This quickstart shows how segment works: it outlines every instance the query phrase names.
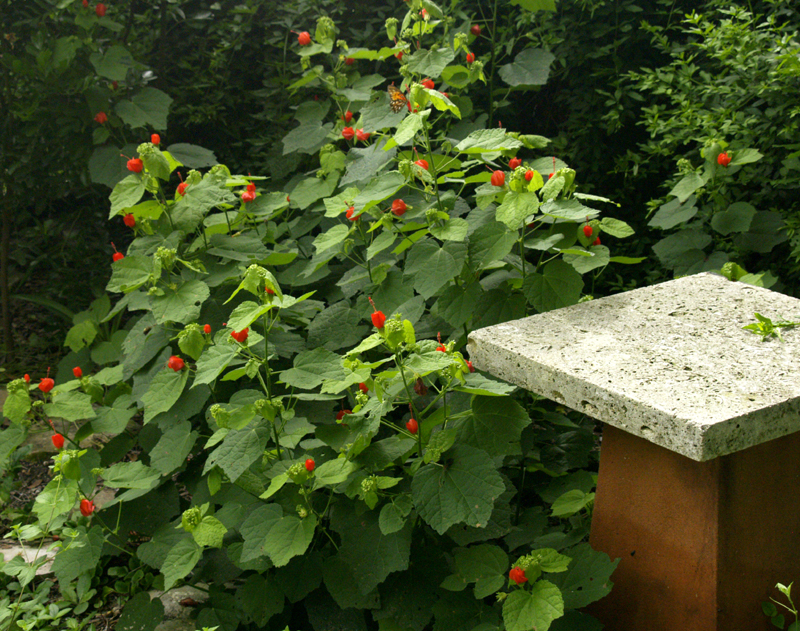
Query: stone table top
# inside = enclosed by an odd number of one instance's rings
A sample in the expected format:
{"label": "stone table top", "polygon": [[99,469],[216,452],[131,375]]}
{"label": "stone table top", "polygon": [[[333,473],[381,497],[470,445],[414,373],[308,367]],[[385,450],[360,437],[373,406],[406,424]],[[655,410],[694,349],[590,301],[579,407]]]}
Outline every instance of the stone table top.
{"label": "stone table top", "polygon": [[477,330],[468,336],[469,357],[477,368],[692,459],[704,461],[735,452],[800,430],[800,329],[782,329],[783,342],[773,337],[766,341],[741,327],[755,322],[755,311],[775,321],[781,320],[800,321],[800,300],[707,272]]}

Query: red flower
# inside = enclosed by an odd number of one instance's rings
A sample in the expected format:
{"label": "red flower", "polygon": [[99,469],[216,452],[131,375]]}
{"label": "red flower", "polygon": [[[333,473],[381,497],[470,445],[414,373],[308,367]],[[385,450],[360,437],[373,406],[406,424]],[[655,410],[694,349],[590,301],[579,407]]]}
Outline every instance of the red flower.
{"label": "red flower", "polygon": [[310,458],[307,458],[305,462],[305,467],[308,472],[313,472],[315,468],[315,463],[314,459]]}
{"label": "red flower", "polygon": [[341,410],[337,413],[336,418],[337,421],[341,421],[345,415],[351,414],[353,412],[352,411],[348,409],[344,409],[342,410]]}
{"label": "red flower", "polygon": [[406,427],[408,431],[412,434],[417,434],[418,430],[418,423],[415,419],[411,418],[406,423]]}
{"label": "red flower", "polygon": [[435,84],[430,78],[426,78],[426,79],[422,81],[422,84],[425,88],[433,90],[435,88]]}
{"label": "red flower", "polygon": [[391,212],[398,217],[403,215],[407,210],[407,206],[405,202],[401,199],[395,199],[392,203]]}
{"label": "red flower", "polygon": [[161,141],[160,136],[161,135],[155,133],[151,135],[151,143],[155,145],[159,145]]}
{"label": "red flower", "polygon": [[470,64],[474,63],[475,59],[475,54],[471,52],[466,54],[466,64]]}
{"label": "red flower", "polygon": [[248,203],[253,201],[256,197],[256,193],[251,191],[247,190],[243,192],[242,191],[241,198],[244,203]]}
{"label": "red flower", "polygon": [[731,157],[727,152],[723,152],[718,155],[717,160],[718,164],[724,167],[727,167],[731,161]]}
{"label": "red flower", "polygon": [[210,334],[212,330],[210,324],[206,324],[203,326],[203,330],[205,334]]}
{"label": "red flower", "polygon": [[350,123],[353,117],[353,113],[349,110],[347,110],[341,118],[347,123]]}
{"label": "red flower", "polygon": [[364,142],[368,141],[371,135],[371,133],[364,132],[364,130],[362,129],[357,129],[356,132],[356,136],[359,141],[364,141]]}
{"label": "red flower", "polygon": [[402,60],[404,54],[403,51],[399,51],[395,56],[398,60]]}
{"label": "red flower", "polygon": [[471,361],[467,361],[466,363],[468,367],[470,373],[476,372]]}
{"label": "red flower", "polygon": [[342,132],[342,137],[349,141],[350,140],[355,136],[355,132],[352,127],[343,127],[341,134]]}
{"label": "red flower", "polygon": [[247,327],[238,332],[234,331],[231,332],[231,337],[233,337],[236,341],[240,343],[244,343],[248,339],[249,333],[249,327]]}
{"label": "red flower", "polygon": [[177,190],[178,194],[181,196],[185,195],[186,188],[188,187],[188,182],[182,182],[178,185]]}
{"label": "red flower", "polygon": [[368,386],[363,382],[362,382],[358,384],[359,389],[362,393],[367,394],[369,390]]}
{"label": "red flower", "polygon": [[38,387],[42,393],[49,393],[53,388],[55,384],[52,378],[48,377],[41,379],[40,383]]}
{"label": "red flower", "polygon": [[386,318],[385,314],[377,309],[371,297],[368,297],[368,299],[373,308],[374,312],[370,315],[374,326],[379,329],[383,329],[385,324]]}
{"label": "red flower", "polygon": [[525,571],[518,567],[515,567],[510,570],[509,574],[509,578],[519,585],[528,581],[528,579],[525,575]]}
{"label": "red flower", "polygon": [[361,214],[356,215],[354,206],[350,206],[346,212],[346,216],[348,220],[352,221],[356,221],[360,218]]}
{"label": "red flower", "polygon": [[309,32],[303,31],[298,36],[298,42],[300,46],[307,46],[311,44],[311,37]]}
{"label": "red flower", "polygon": [[84,8],[88,8],[89,6],[89,1],[87,0],[82,0],[82,5]]}
{"label": "red flower", "polygon": [[601,245],[601,241],[599,237],[597,237],[593,243],[592,245],[597,246]]}
{"label": "red flower", "polygon": [[52,435],[51,439],[53,444],[55,448],[59,450],[63,448],[65,440],[63,435],[57,433]]}
{"label": "red flower", "polygon": [[426,10],[425,9],[421,9],[419,13],[420,13],[420,16],[424,19],[428,19],[428,14]]}
{"label": "red flower", "polygon": [[177,372],[181,371],[184,367],[185,363],[183,359],[177,356],[171,356],[167,362],[167,366]]}
{"label": "red flower", "polygon": [[134,228],[136,224],[135,216],[131,213],[127,213],[123,218],[123,220],[124,224],[130,228]]}
{"label": "red flower", "polygon": [[527,170],[525,173],[525,177],[526,181],[530,182],[533,177],[534,173],[532,170]]}
{"label": "red flower", "polygon": [[268,287],[266,287],[265,290],[268,295],[275,295],[275,291],[272,289]]}
{"label": "red flower", "polygon": [[593,227],[587,224],[583,226],[583,232],[586,238],[590,238],[593,233]]}
{"label": "red flower", "polygon": [[256,186],[254,182],[249,182],[246,187],[247,192],[255,193],[256,189]]}
{"label": "red flower", "polygon": [[135,173],[140,173],[143,169],[143,163],[141,159],[137,158],[133,158],[127,161],[127,169]]}
{"label": "red flower", "polygon": [[91,500],[83,498],[80,503],[80,511],[83,516],[87,517],[91,515],[95,510],[95,506]]}
{"label": "red flower", "polygon": [[98,123],[100,124],[104,124],[107,122],[108,118],[104,111],[100,111],[94,116],[94,120]]}
{"label": "red flower", "polygon": [[416,161],[415,160],[414,164],[426,170],[429,170],[429,166],[428,162],[424,159],[420,159]]}
{"label": "red flower", "polygon": [[83,377],[82,369],[79,367],[75,367],[72,369],[73,375],[74,373],[75,378],[79,379]]}
{"label": "red flower", "polygon": [[25,381],[25,382],[29,384],[30,382],[30,375],[28,374],[24,374],[23,378]]}
{"label": "red flower", "polygon": [[513,157],[515,158],[510,159],[508,164],[510,169],[513,170],[520,166],[522,164],[522,160],[517,157]]}
{"label": "red flower", "polygon": [[492,173],[491,179],[491,183],[493,186],[500,187],[504,186],[505,180],[505,173],[499,170],[497,170]]}
{"label": "red flower", "polygon": [[348,66],[354,65],[355,59],[351,57],[346,57],[344,63]]}
{"label": "red flower", "polygon": [[115,252],[112,256],[112,258],[113,262],[117,262],[120,260],[124,258],[124,254],[123,254],[119,252]]}
{"label": "red flower", "polygon": [[447,352],[447,350],[446,346],[440,343],[436,350],[442,352]]}
{"label": "red flower", "polygon": [[481,26],[478,24],[473,24],[470,29],[471,34],[475,36],[479,36],[481,32]]}
{"label": "red flower", "polygon": [[101,3],[97,3],[95,11],[96,11],[96,15],[101,18],[105,16],[107,8],[105,4]]}

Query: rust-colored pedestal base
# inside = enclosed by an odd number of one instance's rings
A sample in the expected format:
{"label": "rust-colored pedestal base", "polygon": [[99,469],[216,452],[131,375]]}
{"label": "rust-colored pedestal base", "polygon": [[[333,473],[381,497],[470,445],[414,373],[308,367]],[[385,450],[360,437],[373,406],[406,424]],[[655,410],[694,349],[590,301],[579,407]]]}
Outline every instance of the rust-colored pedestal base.
{"label": "rust-colored pedestal base", "polygon": [[599,477],[590,540],[592,547],[622,560],[612,577],[614,587],[610,595],[591,607],[590,612],[604,622],[607,631],[762,631],[775,630],[761,610],[761,602],[776,594],[775,583],[800,582],[800,432],[706,462],[697,462],[611,426],[604,425]]}

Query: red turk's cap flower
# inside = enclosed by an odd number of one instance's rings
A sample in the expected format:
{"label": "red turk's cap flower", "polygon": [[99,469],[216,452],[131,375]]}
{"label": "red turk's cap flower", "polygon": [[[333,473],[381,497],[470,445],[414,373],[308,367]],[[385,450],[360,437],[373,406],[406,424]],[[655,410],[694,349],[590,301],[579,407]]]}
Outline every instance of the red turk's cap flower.
{"label": "red turk's cap flower", "polygon": [[478,24],[473,24],[470,29],[471,34],[475,36],[479,36],[481,32],[481,26]]}
{"label": "red turk's cap flower", "polygon": [[183,359],[177,356],[171,356],[167,362],[167,366],[177,372],[181,371],[184,367],[185,363]]}
{"label": "red turk's cap flower", "polygon": [[307,458],[305,462],[305,467],[308,472],[313,472],[315,468],[315,463],[314,459],[310,458]]}
{"label": "red turk's cap flower", "polygon": [[123,254],[119,252],[115,252],[112,256],[113,263],[114,262],[116,262],[124,258],[124,254]]}
{"label": "red turk's cap flower", "polygon": [[428,162],[424,159],[420,159],[416,161],[415,160],[414,164],[426,170],[429,170],[429,166]]}
{"label": "red turk's cap flower", "polygon": [[525,575],[525,571],[518,567],[515,567],[510,570],[509,574],[509,578],[517,584],[519,585],[528,581],[528,579]]}
{"label": "red turk's cap flower", "polygon": [[466,363],[468,367],[470,373],[476,372],[471,361],[467,361]]}
{"label": "red turk's cap flower", "polygon": [[503,171],[497,170],[492,173],[491,179],[491,183],[493,186],[500,187],[504,186],[505,180],[505,175]]}
{"label": "red turk's cap flower", "polygon": [[522,160],[517,157],[515,157],[509,160],[509,168],[513,170],[520,166],[522,164]]}
{"label": "red turk's cap flower", "polygon": [[466,63],[470,64],[474,63],[475,59],[475,57],[474,53],[470,52],[466,54]]}
{"label": "red turk's cap flower", "polygon": [[23,378],[25,381],[25,382],[29,384],[30,382],[30,375],[28,374],[24,374]]}
{"label": "red turk's cap flower", "polygon": [[349,110],[347,110],[341,118],[347,123],[350,123],[353,117],[353,113]]}
{"label": "red turk's cap flower", "polygon": [[161,135],[155,133],[151,135],[151,143],[155,145],[159,145],[161,141],[160,136]]}
{"label": "red turk's cap flower", "polygon": [[126,226],[130,228],[134,228],[136,224],[136,221],[134,216],[132,213],[128,213],[123,217],[123,221]]}
{"label": "red turk's cap flower", "polygon": [[391,212],[398,217],[404,215],[407,209],[407,204],[401,199],[395,199],[392,203]]}
{"label": "red turk's cap flower", "polygon": [[586,238],[590,238],[593,233],[593,227],[587,224],[583,226],[583,232]]}
{"label": "red turk's cap flower", "polygon": [[298,42],[300,46],[307,46],[311,44],[311,37],[309,33],[305,31],[298,34]]}
{"label": "red turk's cap flower", "polygon": [[256,190],[256,186],[254,182],[249,182],[246,187],[246,190],[254,193]]}
{"label": "red turk's cap flower", "polygon": [[358,384],[358,386],[360,391],[365,394],[368,393],[369,389],[366,383],[362,382]]}
{"label": "red turk's cap flower", "polygon": [[82,5],[84,8],[88,8],[89,6],[89,1],[87,0],[82,0]]}
{"label": "red turk's cap flower", "polygon": [[435,84],[430,78],[426,78],[426,79],[422,81],[422,85],[426,88],[431,90],[435,88]]}
{"label": "red turk's cap flower", "polygon": [[377,309],[371,297],[367,297],[374,310],[373,314],[371,314],[371,318],[374,326],[379,329],[383,329],[385,324],[386,318],[385,314]]}
{"label": "red turk's cap flower", "polygon": [[95,505],[91,500],[83,498],[80,503],[80,511],[83,516],[88,517],[95,511]]}
{"label": "red turk's cap flower", "polygon": [[236,341],[240,343],[244,343],[248,339],[249,333],[249,327],[247,327],[238,332],[234,331],[231,332],[231,337],[233,337]]}
{"label": "red turk's cap flower", "polygon": [[406,427],[408,431],[412,434],[417,434],[418,430],[418,423],[415,419],[411,418],[406,423]]}
{"label": "red turk's cap flower", "polygon": [[361,215],[355,215],[355,210],[354,206],[350,206],[346,212],[346,216],[348,220],[353,221],[355,221],[359,219]]}
{"label": "red turk's cap flower", "polygon": [[41,379],[40,383],[38,387],[42,393],[49,393],[53,388],[55,384],[52,378],[48,377]]}
{"label": "red turk's cap flower", "polygon": [[441,344],[440,343],[436,350],[442,352],[447,352],[447,349],[445,345]]}
{"label": "red turk's cap flower", "polygon": [[141,159],[137,158],[132,158],[127,161],[127,169],[135,173],[140,173],[143,169],[143,163]]}
{"label": "red turk's cap flower", "polygon": [[354,65],[355,59],[351,57],[346,57],[344,63],[348,66]]}
{"label": "red turk's cap flower", "polygon": [[526,181],[530,182],[533,177],[534,173],[532,170],[529,170],[525,172],[525,177]]}
{"label": "red turk's cap flower", "polygon": [[205,334],[210,334],[212,331],[210,324],[206,324],[203,326],[203,330]]}
{"label": "red turk's cap flower", "polygon": [[96,15],[101,18],[105,16],[107,8],[105,4],[101,3],[96,4],[95,12],[96,10]]}
{"label": "red turk's cap flower", "polygon": [[52,435],[51,440],[55,448],[59,450],[63,448],[65,440],[63,435],[57,433]]}
{"label": "red turk's cap flower", "polygon": [[344,409],[342,410],[341,410],[337,413],[336,418],[337,421],[341,421],[345,415],[351,414],[353,412],[352,411],[348,409]]}
{"label": "red turk's cap flower", "polygon": [[597,237],[593,243],[592,245],[597,246],[601,245],[601,241],[599,237]]}
{"label": "red turk's cap flower", "polygon": [[243,192],[242,191],[241,198],[244,203],[248,203],[251,202],[255,200],[256,196],[255,192],[254,192],[247,190]]}
{"label": "red turk's cap flower", "polygon": [[94,116],[94,120],[98,123],[100,124],[104,124],[107,122],[108,118],[104,111],[100,111]]}
{"label": "red turk's cap flower", "polygon": [[731,161],[731,157],[727,152],[723,152],[718,155],[717,160],[718,164],[724,167],[727,167]]}
{"label": "red turk's cap flower", "polygon": [[182,196],[185,195],[186,188],[188,187],[188,183],[186,182],[182,182],[178,185],[177,190],[178,194]]}
{"label": "red turk's cap flower", "polygon": [[399,51],[395,56],[398,60],[402,60],[404,54],[403,51]]}
{"label": "red turk's cap flower", "polygon": [[349,141],[350,140],[355,136],[355,132],[352,127],[347,126],[342,129],[342,137]]}
{"label": "red turk's cap flower", "polygon": [[364,132],[364,130],[362,129],[357,129],[356,132],[356,136],[359,141],[364,141],[364,142],[368,141],[371,135],[371,133]]}
{"label": "red turk's cap flower", "polygon": [[75,367],[72,369],[73,375],[74,373],[75,378],[79,379],[83,377],[82,369],[79,367]]}
{"label": "red turk's cap flower", "polygon": [[269,287],[266,287],[265,290],[268,295],[275,295],[275,291]]}

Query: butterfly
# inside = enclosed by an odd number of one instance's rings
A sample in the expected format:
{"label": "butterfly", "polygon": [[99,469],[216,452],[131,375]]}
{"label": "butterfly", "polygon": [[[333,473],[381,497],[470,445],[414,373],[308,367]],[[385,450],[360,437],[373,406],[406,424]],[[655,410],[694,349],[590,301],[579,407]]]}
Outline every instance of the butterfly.
{"label": "butterfly", "polygon": [[399,89],[392,84],[388,86],[388,92],[390,100],[390,108],[395,113],[399,112],[408,102],[406,97],[400,89]]}

